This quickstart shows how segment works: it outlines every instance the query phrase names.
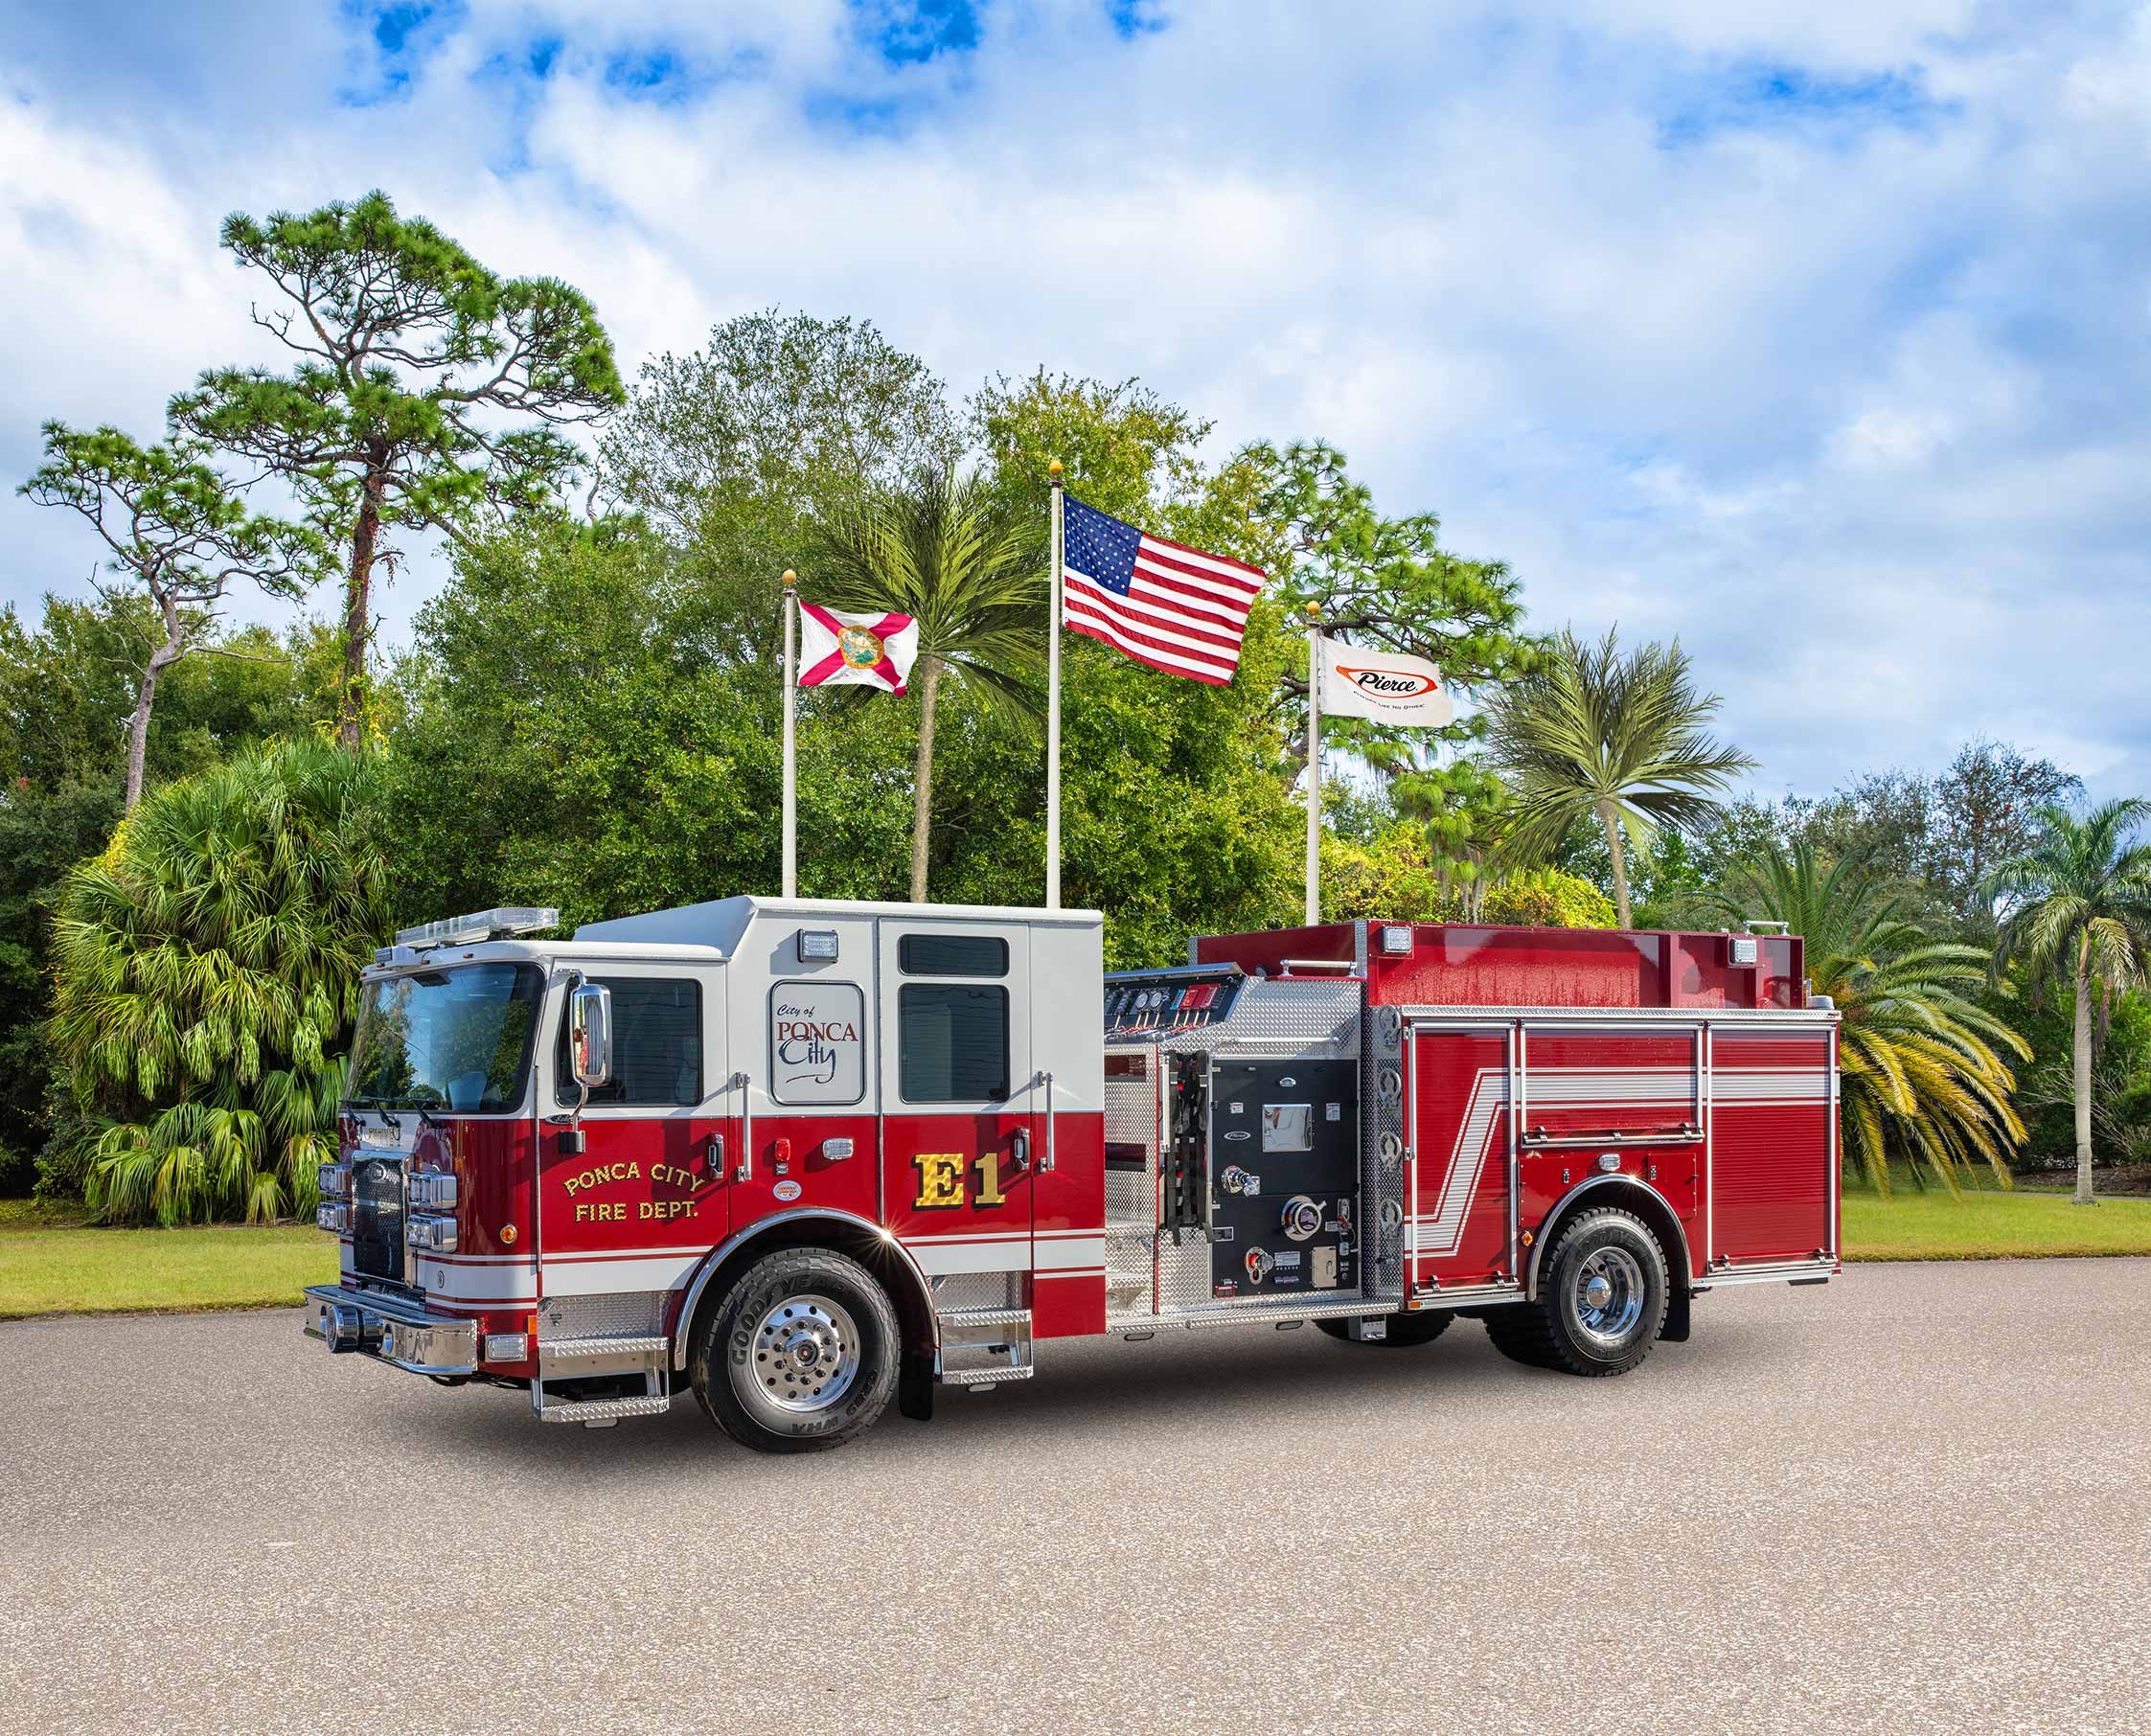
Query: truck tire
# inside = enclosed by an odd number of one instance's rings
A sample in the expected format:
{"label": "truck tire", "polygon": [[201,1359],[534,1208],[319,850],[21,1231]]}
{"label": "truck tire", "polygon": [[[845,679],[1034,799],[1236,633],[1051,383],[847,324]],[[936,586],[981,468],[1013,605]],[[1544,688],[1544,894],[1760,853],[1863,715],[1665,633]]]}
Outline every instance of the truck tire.
{"label": "truck tire", "polygon": [[894,1309],[882,1289],[861,1266],[841,1254],[814,1247],[774,1251],[750,1267],[707,1315],[690,1349],[687,1370],[698,1400],[706,1414],[734,1440],[760,1452],[785,1453],[831,1450],[873,1424],[886,1405],[898,1381],[902,1340]]}
{"label": "truck tire", "polygon": [[1317,1319],[1315,1323],[1323,1334],[1340,1341],[1395,1348],[1415,1347],[1431,1342],[1450,1325],[1453,1316],[1450,1310],[1392,1313],[1386,1316],[1385,1336],[1375,1340],[1358,1340],[1350,1338],[1347,1320],[1331,1318]]}
{"label": "truck tire", "polygon": [[1670,1291],[1664,1253],[1645,1223],[1629,1212],[1609,1208],[1586,1212],[1569,1222],[1545,1258],[1537,1300],[1489,1309],[1484,1320],[1494,1347],[1516,1361],[1585,1377],[1623,1375],[1646,1359],[1665,1319]]}

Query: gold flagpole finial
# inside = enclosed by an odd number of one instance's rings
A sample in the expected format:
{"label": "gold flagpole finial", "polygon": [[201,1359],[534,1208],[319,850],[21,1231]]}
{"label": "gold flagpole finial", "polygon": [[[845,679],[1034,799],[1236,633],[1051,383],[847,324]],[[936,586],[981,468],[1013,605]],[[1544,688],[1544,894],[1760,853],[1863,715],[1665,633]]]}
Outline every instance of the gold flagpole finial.
{"label": "gold flagpole finial", "polygon": [[796,582],[796,573],[788,568],[782,575],[782,583],[787,590],[792,589]]}
{"label": "gold flagpole finial", "polygon": [[1049,478],[1055,481],[1059,480],[1063,473],[1063,463],[1056,458],[1049,461],[1048,469]]}
{"label": "gold flagpole finial", "polygon": [[1306,613],[1311,623],[1318,621],[1321,614],[1321,605],[1315,602],[1310,602],[1305,606]]}

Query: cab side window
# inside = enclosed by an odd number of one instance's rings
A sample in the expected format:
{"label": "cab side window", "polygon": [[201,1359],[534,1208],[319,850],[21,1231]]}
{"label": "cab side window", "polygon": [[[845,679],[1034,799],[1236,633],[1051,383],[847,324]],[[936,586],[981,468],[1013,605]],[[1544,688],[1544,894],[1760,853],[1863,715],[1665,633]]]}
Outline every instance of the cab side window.
{"label": "cab side window", "polygon": [[996,986],[905,984],[899,994],[900,1096],[909,1103],[1004,1101],[1009,1095],[1009,998],[1007,990]]}
{"label": "cab side window", "polygon": [[[701,984],[685,978],[643,978],[591,975],[588,980],[610,990],[613,1024],[613,1080],[589,1093],[591,1105],[675,1107],[698,1104],[703,1096]],[[572,1105],[580,1094],[570,1069],[567,1024],[563,1014],[557,1036],[555,1068],[557,1102]]]}

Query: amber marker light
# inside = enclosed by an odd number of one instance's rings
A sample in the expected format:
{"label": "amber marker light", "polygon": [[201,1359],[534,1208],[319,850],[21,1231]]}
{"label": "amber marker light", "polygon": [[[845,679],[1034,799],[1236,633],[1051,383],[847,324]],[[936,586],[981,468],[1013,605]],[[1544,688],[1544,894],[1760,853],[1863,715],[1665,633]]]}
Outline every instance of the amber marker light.
{"label": "amber marker light", "polygon": [[500,1227],[498,1235],[499,1240],[503,1245],[512,1245],[517,1241],[518,1231],[515,1224],[511,1223]]}

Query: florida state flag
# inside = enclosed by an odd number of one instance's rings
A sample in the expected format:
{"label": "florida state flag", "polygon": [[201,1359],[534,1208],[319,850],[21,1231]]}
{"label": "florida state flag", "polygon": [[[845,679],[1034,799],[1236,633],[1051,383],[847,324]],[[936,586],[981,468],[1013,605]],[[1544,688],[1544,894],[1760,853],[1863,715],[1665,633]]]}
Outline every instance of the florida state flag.
{"label": "florida state flag", "polygon": [[798,686],[866,684],[902,696],[919,647],[916,618],[901,613],[877,614],[837,611],[800,602],[801,643]]}

